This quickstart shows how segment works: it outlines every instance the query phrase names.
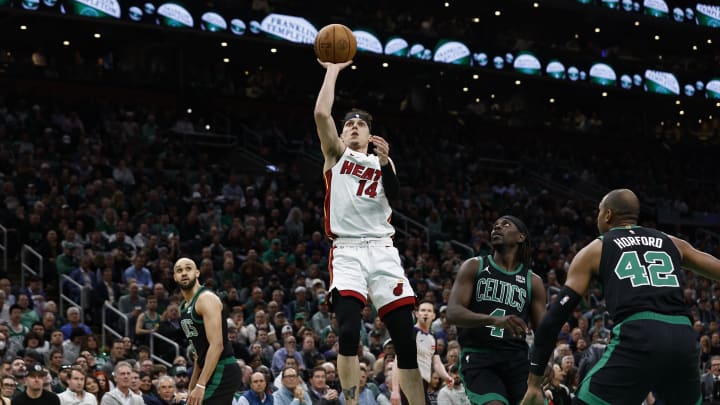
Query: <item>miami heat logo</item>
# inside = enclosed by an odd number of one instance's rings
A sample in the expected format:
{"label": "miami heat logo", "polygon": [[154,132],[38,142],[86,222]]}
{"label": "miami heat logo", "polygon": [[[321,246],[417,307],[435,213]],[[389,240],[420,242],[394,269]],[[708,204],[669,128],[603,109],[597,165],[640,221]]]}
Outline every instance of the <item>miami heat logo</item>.
{"label": "miami heat logo", "polygon": [[399,280],[397,284],[393,289],[393,293],[395,296],[399,296],[402,294],[403,288],[403,280]]}

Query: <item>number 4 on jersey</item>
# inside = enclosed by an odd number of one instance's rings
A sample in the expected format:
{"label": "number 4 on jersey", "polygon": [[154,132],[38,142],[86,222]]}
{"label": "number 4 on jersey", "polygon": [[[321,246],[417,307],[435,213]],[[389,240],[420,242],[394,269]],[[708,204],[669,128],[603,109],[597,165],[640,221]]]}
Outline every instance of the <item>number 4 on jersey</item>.
{"label": "number 4 on jersey", "polygon": [[[503,338],[504,334],[504,328],[501,328],[493,326],[486,326],[486,327],[491,329],[490,335],[497,338]],[[489,316],[496,317],[500,317],[505,316],[506,311],[505,310],[505,309],[498,308],[493,311],[493,312],[489,314]]]}
{"label": "number 4 on jersey", "polygon": [[633,287],[637,287],[650,285],[656,287],[678,287],[679,283],[677,277],[673,274],[674,268],[671,258],[666,252],[656,251],[649,251],[644,253],[643,258],[647,266],[642,264],[636,251],[627,251],[622,254],[614,270],[619,279],[624,279],[629,278]]}

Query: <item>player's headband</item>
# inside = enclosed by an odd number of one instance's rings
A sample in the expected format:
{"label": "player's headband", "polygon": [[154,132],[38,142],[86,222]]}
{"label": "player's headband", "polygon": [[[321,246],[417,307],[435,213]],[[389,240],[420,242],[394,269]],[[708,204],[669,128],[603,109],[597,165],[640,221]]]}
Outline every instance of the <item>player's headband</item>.
{"label": "player's headband", "polygon": [[529,231],[527,227],[524,222],[520,219],[514,216],[510,215],[505,215],[500,218],[502,219],[506,219],[514,224],[520,233],[522,233],[526,235],[526,240],[529,236]]}
{"label": "player's headband", "polygon": [[343,126],[344,126],[347,121],[351,119],[360,119],[364,121],[365,121],[368,126],[368,129],[370,129],[372,124],[372,119],[370,115],[368,114],[355,111],[351,111],[353,112],[348,112],[343,118],[341,122]]}

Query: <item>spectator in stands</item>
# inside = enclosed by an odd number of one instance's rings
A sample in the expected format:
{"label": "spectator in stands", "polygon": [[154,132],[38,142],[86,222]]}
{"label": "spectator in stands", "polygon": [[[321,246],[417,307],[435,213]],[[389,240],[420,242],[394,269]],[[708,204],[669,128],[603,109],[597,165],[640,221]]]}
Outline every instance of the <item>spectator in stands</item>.
{"label": "spectator in stands", "polygon": [[87,393],[95,397],[97,403],[99,403],[103,393],[100,391],[98,383],[96,378],[92,375],[86,375],[85,380],[85,386],[84,388]]}
{"label": "spectator in stands", "polygon": [[83,288],[81,289],[74,284],[69,282],[65,282],[65,286],[72,301],[81,304],[83,295],[86,299],[86,303],[87,307],[82,309],[87,311],[93,304],[91,297],[93,297],[96,284],[97,286],[96,272],[91,268],[92,260],[90,256],[86,255],[80,259],[80,265],[70,273],[69,277]]}
{"label": "spectator in stands", "polygon": [[438,404],[459,405],[464,405],[470,403],[459,375],[457,363],[448,367],[448,372],[453,379],[455,385],[451,386],[444,386],[438,393],[437,400]]}
{"label": "spectator in stands", "polygon": [[302,313],[304,321],[304,315],[312,312],[312,307],[310,303],[307,299],[307,288],[303,286],[299,286],[294,289],[295,296],[295,300],[291,301],[287,306],[285,311],[289,319],[296,319],[296,314]]}
{"label": "spectator in stands", "polygon": [[158,302],[155,295],[151,295],[146,298],[146,310],[139,314],[135,323],[135,327],[136,341],[140,343],[149,343],[148,335],[149,335],[155,332],[159,329],[161,318],[157,311]]}
{"label": "spectator in stands", "polygon": [[9,312],[10,306],[11,305],[6,303],[6,299],[5,291],[1,290],[0,291],[0,321],[7,323],[10,321],[10,317]]}
{"label": "spectator in stands", "polygon": [[130,391],[130,383],[132,368],[128,362],[120,361],[114,368],[113,374],[115,377],[115,388],[104,394],[101,401],[101,405],[144,405],[143,398]]}
{"label": "spectator in stands", "polygon": [[302,349],[301,353],[306,370],[312,370],[316,367],[324,363],[325,359],[323,355],[316,349],[315,344],[315,338],[311,335],[307,335],[303,337],[303,342]]}
{"label": "spectator in stands", "polygon": [[55,266],[58,276],[67,275],[74,269],[78,266],[79,262],[75,255],[76,247],[75,243],[66,241],[62,241],[61,244],[63,251],[60,255],[58,255],[55,261]]}
{"label": "spectator in stands", "polygon": [[11,400],[15,394],[16,390],[17,383],[15,379],[12,375],[3,375],[0,381],[0,396],[4,405],[11,405]]}
{"label": "spectator in stands", "polygon": [[128,285],[128,294],[121,296],[118,303],[118,309],[123,313],[129,316],[134,320],[146,307],[146,299],[139,295],[140,287],[136,281],[131,280]]}
{"label": "spectator in stands", "polygon": [[97,398],[93,395],[85,391],[85,385],[86,375],[80,367],[74,365],[70,370],[70,375],[69,384],[66,391],[58,395],[61,405],[97,405]]}
{"label": "spectator in stands", "polygon": [[[272,344],[277,340],[275,328],[273,326],[268,320],[265,311],[259,309],[254,316],[254,321],[247,326],[248,338],[251,342],[255,341],[258,334],[259,330],[264,329],[267,333],[268,343]],[[259,293],[261,298],[262,291],[258,289],[259,290],[254,290],[253,296],[258,296]]]}
{"label": "spectator in stands", "polygon": [[168,405],[177,403],[175,380],[170,376],[165,375],[158,378],[156,392],[151,394],[144,394],[143,399],[146,405]]}
{"label": "spectator in stands", "polygon": [[324,294],[320,294],[318,297],[318,310],[312,317],[310,321],[310,326],[317,332],[321,331],[330,325],[332,317],[329,311],[329,306],[327,300],[327,296]]}
{"label": "spectator in stands", "polygon": [[85,338],[87,334],[85,330],[81,327],[77,327],[72,329],[68,339],[64,341],[62,346],[63,354],[63,360],[64,364],[73,364],[80,354],[81,348],[84,343]]}
{"label": "spectator in stands", "polygon": [[273,356],[271,369],[274,375],[278,375],[283,369],[285,362],[288,357],[291,357],[295,359],[298,366],[298,370],[301,370],[305,368],[304,362],[301,354],[297,350],[296,340],[294,336],[290,336],[284,340],[283,347],[276,351]]}
{"label": "spectator in stands", "polygon": [[273,405],[273,396],[267,392],[267,381],[265,375],[259,372],[254,372],[250,377],[250,389],[241,394],[236,394],[232,405]]}
{"label": "spectator in stands", "polygon": [[327,386],[326,379],[326,369],[320,366],[316,366],[311,370],[310,386],[308,391],[313,405],[340,405],[341,403],[338,395],[338,391]]}
{"label": "spectator in stands", "polygon": [[149,293],[152,292],[153,282],[151,274],[148,268],[145,267],[145,257],[139,253],[134,259],[132,266],[128,267],[123,273],[123,283],[127,284],[130,279],[133,279],[137,282],[138,286],[142,288],[145,293]]}
{"label": "spectator in stands", "polygon": [[[110,351],[110,355],[108,360],[105,364],[101,370],[107,374],[112,373],[116,365],[122,362],[126,358],[125,353],[125,347],[122,339],[117,339],[112,342],[112,345]],[[103,384],[106,382],[99,379],[98,381],[102,389],[104,389]]]}
{"label": "spectator in stands", "polygon": [[14,355],[16,353],[23,348],[23,343],[24,337],[30,330],[30,328],[21,323],[21,319],[23,310],[19,304],[13,304],[10,309],[10,321],[8,325],[9,331],[8,341],[10,343],[8,351]]}
{"label": "spectator in stands", "polygon": [[37,364],[30,370],[25,378],[26,387],[25,392],[21,393],[13,398],[13,402],[19,405],[27,404],[60,405],[60,401],[57,395],[43,388],[44,380],[47,375],[46,371],[41,365]]}
{"label": "spectator in stands", "polygon": [[31,307],[31,303],[30,298],[26,293],[21,292],[17,294],[17,305],[22,309],[21,318],[21,323],[28,329],[30,329],[34,323],[40,320],[39,314]]}
{"label": "spectator in stands", "polygon": [[294,368],[290,367],[286,367],[281,371],[282,381],[277,391],[273,392],[274,402],[275,405],[288,405],[296,400],[304,404],[312,404],[309,394],[304,390],[300,382],[298,371]]}
{"label": "spectator in stands", "polygon": [[102,307],[107,302],[114,306],[118,306],[120,302],[118,302],[121,297],[121,289],[119,284],[113,281],[113,271],[111,267],[105,267],[101,269],[101,279],[96,285],[95,294],[93,294],[94,299],[94,305],[97,307]]}
{"label": "spectator in stands", "polygon": [[83,330],[86,335],[93,333],[90,327],[84,323],[81,322],[80,314],[81,308],[74,306],[67,308],[66,314],[68,322],[61,327],[60,329],[64,335],[64,339],[70,339],[71,334],[74,329],[79,328]]}

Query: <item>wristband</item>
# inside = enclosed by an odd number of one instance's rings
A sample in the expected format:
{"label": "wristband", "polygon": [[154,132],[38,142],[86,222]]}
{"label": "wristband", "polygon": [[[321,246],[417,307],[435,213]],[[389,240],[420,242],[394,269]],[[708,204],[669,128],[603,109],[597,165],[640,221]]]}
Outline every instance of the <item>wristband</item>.
{"label": "wristband", "polygon": [[196,384],[195,387],[198,387],[204,390],[206,389],[206,386],[201,384]]}

